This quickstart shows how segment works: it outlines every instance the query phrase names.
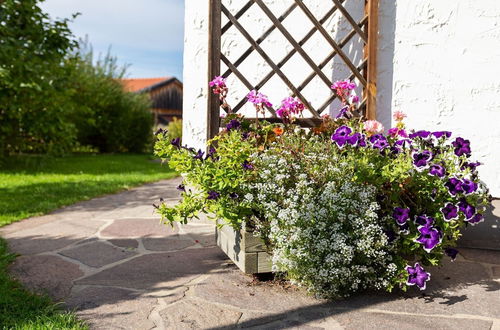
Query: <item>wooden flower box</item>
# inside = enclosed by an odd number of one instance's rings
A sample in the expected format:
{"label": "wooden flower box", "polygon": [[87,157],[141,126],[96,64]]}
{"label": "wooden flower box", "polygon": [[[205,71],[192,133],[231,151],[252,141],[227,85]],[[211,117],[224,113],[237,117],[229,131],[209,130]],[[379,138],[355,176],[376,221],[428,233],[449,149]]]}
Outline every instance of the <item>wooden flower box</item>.
{"label": "wooden flower box", "polygon": [[252,233],[246,231],[244,228],[239,231],[235,231],[232,227],[226,225],[221,228],[216,228],[216,238],[217,244],[227,255],[244,273],[249,274],[268,273],[272,271],[272,266],[271,255],[266,252],[265,244],[259,237],[255,237]]}

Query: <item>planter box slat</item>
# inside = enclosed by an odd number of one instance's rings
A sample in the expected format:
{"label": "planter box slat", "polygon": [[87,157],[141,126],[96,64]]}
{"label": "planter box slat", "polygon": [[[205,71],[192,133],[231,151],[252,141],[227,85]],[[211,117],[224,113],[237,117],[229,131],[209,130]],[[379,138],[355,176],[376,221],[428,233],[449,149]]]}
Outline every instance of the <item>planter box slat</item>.
{"label": "planter box slat", "polygon": [[249,274],[266,273],[271,272],[272,266],[271,256],[266,251],[263,241],[258,237],[254,237],[251,233],[247,232],[243,229],[239,232],[227,225],[216,229],[216,238],[217,244],[238,267],[245,273]]}

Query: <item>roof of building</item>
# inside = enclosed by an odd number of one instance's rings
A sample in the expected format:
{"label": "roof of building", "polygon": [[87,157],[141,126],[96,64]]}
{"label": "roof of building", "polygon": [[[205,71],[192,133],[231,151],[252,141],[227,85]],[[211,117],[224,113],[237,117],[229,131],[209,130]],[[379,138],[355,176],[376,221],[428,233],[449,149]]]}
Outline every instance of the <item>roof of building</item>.
{"label": "roof of building", "polygon": [[129,78],[121,80],[123,84],[125,89],[130,92],[140,92],[149,91],[157,87],[165,86],[164,85],[178,80],[174,77],[158,77],[156,78]]}

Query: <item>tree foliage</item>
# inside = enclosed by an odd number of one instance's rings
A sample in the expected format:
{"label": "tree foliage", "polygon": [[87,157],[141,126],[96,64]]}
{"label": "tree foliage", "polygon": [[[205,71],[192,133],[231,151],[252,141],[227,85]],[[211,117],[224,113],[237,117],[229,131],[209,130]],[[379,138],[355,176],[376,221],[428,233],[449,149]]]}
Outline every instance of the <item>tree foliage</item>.
{"label": "tree foliage", "polygon": [[65,68],[61,65],[69,51],[75,46],[71,31],[68,27],[68,19],[50,21],[48,15],[41,10],[37,4],[38,0],[5,0],[0,3],[0,154],[19,152],[62,152],[69,149],[74,141],[75,127],[68,120],[65,105],[67,100],[66,81],[63,77]]}

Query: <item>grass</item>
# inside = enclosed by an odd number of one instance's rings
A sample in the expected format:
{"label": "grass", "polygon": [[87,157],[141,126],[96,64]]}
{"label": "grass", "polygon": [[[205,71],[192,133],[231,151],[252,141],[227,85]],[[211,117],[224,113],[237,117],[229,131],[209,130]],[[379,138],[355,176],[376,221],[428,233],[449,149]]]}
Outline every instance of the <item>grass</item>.
{"label": "grass", "polygon": [[16,257],[8,252],[6,242],[0,238],[0,329],[21,329],[25,330],[46,329],[85,329],[89,328],[83,322],[78,320],[73,313],[61,311],[47,296],[42,296],[31,293],[22,287],[20,283],[10,278],[7,272],[7,266]]}
{"label": "grass", "polygon": [[[54,158],[39,156],[23,156],[8,159],[1,164],[0,173],[0,227],[28,217],[44,214],[60,207],[101,195],[116,192],[144,183],[174,177],[175,173],[167,168],[151,160],[148,155],[74,155],[60,158]],[[47,329],[88,329],[84,322],[77,319],[74,313],[63,311],[46,296],[37,295],[24,289],[20,283],[12,279],[7,272],[8,266],[16,257],[8,252],[5,240],[0,238],[0,329],[24,329],[28,330]]]}
{"label": "grass", "polygon": [[45,214],[60,207],[80,201],[126,189],[143,183],[150,182],[175,176],[174,172],[156,162],[152,162],[148,155],[73,155],[60,158],[52,158],[40,156],[26,156],[11,158],[4,162],[0,170],[0,226],[5,225],[29,217]]}

